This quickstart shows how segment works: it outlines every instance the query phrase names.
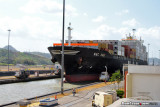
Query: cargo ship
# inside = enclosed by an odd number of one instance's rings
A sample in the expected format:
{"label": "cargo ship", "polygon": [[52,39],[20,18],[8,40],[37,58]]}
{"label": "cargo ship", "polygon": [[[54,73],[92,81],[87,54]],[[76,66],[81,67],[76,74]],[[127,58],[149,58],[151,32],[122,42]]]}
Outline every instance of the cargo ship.
{"label": "cargo ship", "polygon": [[[68,82],[73,82],[90,81],[94,81],[99,80],[99,76],[101,72],[106,71],[106,67],[107,67],[107,71],[110,76],[117,70],[118,70],[122,71],[123,65],[124,64],[132,64],[143,65],[147,65],[147,57],[146,46],[143,45],[144,40],[137,40],[135,36],[134,35],[135,30],[134,28],[132,37],[131,35],[126,36],[126,39],[118,40],[71,40],[71,28],[69,25],[68,29],[69,33],[68,40],[65,41],[64,48],[64,62],[65,76],[65,80]],[[53,46],[49,47],[48,48],[49,51],[52,57],[51,61],[54,63],[58,61],[61,65],[61,56],[62,44],[60,43],[53,43]]]}

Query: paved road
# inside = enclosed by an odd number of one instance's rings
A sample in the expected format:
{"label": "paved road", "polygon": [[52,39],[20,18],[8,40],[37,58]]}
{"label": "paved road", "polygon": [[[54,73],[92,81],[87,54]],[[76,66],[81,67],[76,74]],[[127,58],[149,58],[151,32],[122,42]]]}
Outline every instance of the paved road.
{"label": "paved road", "polygon": [[[58,103],[60,104],[56,107],[91,107],[94,93],[98,91],[105,91],[103,92],[117,88],[117,84],[110,84],[112,85],[107,85],[107,86],[91,90],[88,90],[80,92],[77,94],[76,95],[76,96],[71,95],[63,97],[64,98],[59,99]],[[124,86],[123,85],[123,82],[121,82],[120,87]]]}

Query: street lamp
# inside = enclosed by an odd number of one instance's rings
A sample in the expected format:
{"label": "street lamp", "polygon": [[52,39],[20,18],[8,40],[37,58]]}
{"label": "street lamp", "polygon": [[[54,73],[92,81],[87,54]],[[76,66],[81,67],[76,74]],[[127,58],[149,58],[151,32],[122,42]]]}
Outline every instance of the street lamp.
{"label": "street lamp", "polygon": [[11,30],[9,28],[8,33],[9,31],[8,36],[8,73],[9,71],[9,45],[10,33]]}
{"label": "street lamp", "polygon": [[63,19],[62,32],[62,50],[61,55],[62,53],[62,59],[61,63],[62,67],[61,76],[61,94],[63,94],[64,88],[63,90],[63,85],[64,71],[64,33],[65,19],[65,0],[63,0]]}
{"label": "street lamp", "polygon": [[150,44],[148,42],[148,66],[149,64],[149,46]]}

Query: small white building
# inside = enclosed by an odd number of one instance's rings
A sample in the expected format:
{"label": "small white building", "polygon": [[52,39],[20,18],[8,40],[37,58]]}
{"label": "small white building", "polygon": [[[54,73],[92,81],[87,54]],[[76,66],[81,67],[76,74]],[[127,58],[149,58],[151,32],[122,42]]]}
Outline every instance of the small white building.
{"label": "small white building", "polygon": [[127,73],[125,81],[126,85],[126,98],[135,97],[144,96],[149,97],[153,100],[160,100],[160,66],[147,66],[141,65],[143,66],[139,65],[128,65],[128,75]]}

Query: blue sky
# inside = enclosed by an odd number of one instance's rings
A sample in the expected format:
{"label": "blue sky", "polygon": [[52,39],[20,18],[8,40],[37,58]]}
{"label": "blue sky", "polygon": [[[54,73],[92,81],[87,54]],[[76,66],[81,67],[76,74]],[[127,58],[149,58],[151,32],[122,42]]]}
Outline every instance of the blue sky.
{"label": "blue sky", "polygon": [[[119,40],[125,37],[126,34],[131,33],[133,28],[137,29],[136,33],[136,37],[139,39],[141,35],[141,38],[145,40],[144,44],[148,47],[147,44],[150,43],[150,57],[159,57],[160,43],[159,44],[160,38],[160,16],[159,12],[160,8],[160,0],[66,0],[66,10],[65,29],[68,25],[71,21],[73,29],[72,34],[73,39],[80,39],[84,40],[86,39],[111,40],[109,39],[115,40]],[[10,44],[20,51],[33,51],[48,52],[47,47],[51,45],[56,42],[60,42],[62,33],[62,4],[63,0],[0,0],[0,47],[3,47],[9,43],[7,43],[8,37],[8,29],[11,29],[11,33]],[[65,39],[67,39],[68,33],[66,28],[65,31]]]}

